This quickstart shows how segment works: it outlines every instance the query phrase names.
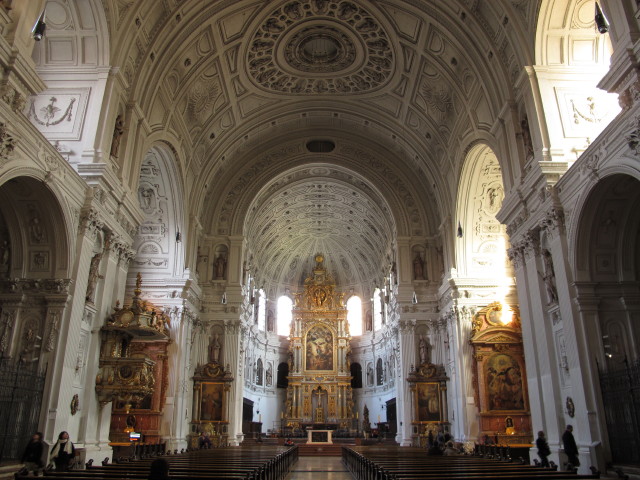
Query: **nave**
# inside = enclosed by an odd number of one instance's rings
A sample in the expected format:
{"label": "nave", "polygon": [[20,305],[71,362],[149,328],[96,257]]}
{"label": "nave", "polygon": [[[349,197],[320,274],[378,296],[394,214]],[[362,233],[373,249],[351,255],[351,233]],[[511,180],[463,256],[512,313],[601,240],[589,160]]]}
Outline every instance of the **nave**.
{"label": "nave", "polygon": [[[388,445],[380,446],[343,446],[341,456],[322,453],[311,456],[301,456],[299,444],[289,447],[270,445],[248,445],[237,447],[209,448],[194,450],[127,458],[119,458],[116,463],[110,463],[105,459],[100,466],[94,466],[91,458],[83,468],[66,471],[45,470],[45,476],[58,480],[84,480],[147,479],[153,464],[159,461],[168,463],[170,479],[246,480],[417,480],[446,478],[450,480],[487,480],[491,479],[512,480],[552,480],[600,478],[600,472],[594,467],[589,467],[592,473],[588,475],[577,474],[575,470],[561,471],[553,462],[550,468],[527,464],[524,458],[512,458],[508,446],[486,448],[476,445],[474,451],[450,456],[430,454],[423,448],[405,448]],[[25,480],[30,478],[25,471],[15,475],[15,480]]]}

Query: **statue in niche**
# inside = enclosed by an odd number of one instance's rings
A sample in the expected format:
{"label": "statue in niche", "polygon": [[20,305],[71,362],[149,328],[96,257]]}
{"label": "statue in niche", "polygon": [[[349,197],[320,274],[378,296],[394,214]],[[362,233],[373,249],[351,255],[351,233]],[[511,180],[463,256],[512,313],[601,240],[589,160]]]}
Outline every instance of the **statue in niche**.
{"label": "statue in niche", "polygon": [[215,278],[218,279],[224,279],[225,272],[226,268],[226,260],[223,254],[219,254],[216,259],[214,263]]}
{"label": "statue in niche", "polygon": [[424,263],[419,252],[417,252],[413,262],[414,278],[416,280],[424,280]]}
{"label": "statue in niche", "polygon": [[267,331],[272,332],[274,331],[274,315],[272,310],[269,310],[267,316]]}
{"label": "statue in niche", "polygon": [[88,281],[86,293],[85,298],[87,302],[94,303],[95,291],[98,279],[105,278],[99,274],[99,267],[102,257],[102,253],[97,253],[92,257],[90,265]]}
{"label": "statue in niche", "polygon": [[557,290],[555,284],[555,276],[552,257],[551,253],[545,249],[543,252],[544,270],[544,274],[543,278],[547,295],[548,303],[550,304],[557,303],[558,299]]}
{"label": "statue in niche", "polygon": [[430,358],[429,345],[427,341],[424,336],[421,336],[419,343],[419,359],[421,365],[425,364],[430,363]]}
{"label": "statue in niche", "polygon": [[265,379],[265,385],[267,386],[271,386],[272,384],[272,377],[273,373],[272,370],[272,366],[273,365],[269,364],[266,370]]}
{"label": "statue in niche", "polygon": [[33,216],[30,221],[30,225],[29,225],[31,240],[35,243],[42,243],[44,240],[44,231],[39,219],[35,212],[32,212]]}
{"label": "statue in niche", "polygon": [[525,157],[527,161],[534,157],[534,150],[529,127],[528,119],[526,115],[521,122],[522,137],[525,151]]}
{"label": "statue in niche", "polygon": [[374,383],[374,373],[373,368],[371,363],[369,363],[367,367],[367,385],[372,386]]}
{"label": "statue in niche", "polygon": [[366,313],[365,322],[365,331],[372,331],[373,329],[372,318],[372,314],[370,310],[369,309]]}
{"label": "statue in niche", "polygon": [[209,345],[209,363],[219,363],[221,346],[219,342],[219,335],[215,334],[212,339]]}
{"label": "statue in niche", "polygon": [[122,136],[124,132],[124,121],[120,113],[116,118],[112,140],[110,150],[110,155],[116,158],[118,158],[120,144]]}
{"label": "statue in niche", "polygon": [[148,188],[140,187],[139,191],[140,195],[141,206],[144,211],[148,213],[152,210],[152,203],[155,196],[155,192],[153,188]]}

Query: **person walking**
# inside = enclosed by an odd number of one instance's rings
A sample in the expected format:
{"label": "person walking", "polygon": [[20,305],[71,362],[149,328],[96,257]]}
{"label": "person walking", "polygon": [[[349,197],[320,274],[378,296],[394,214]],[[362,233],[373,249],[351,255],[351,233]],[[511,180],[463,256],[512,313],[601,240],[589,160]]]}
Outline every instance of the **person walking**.
{"label": "person walking", "polygon": [[37,432],[32,435],[30,442],[27,445],[21,458],[21,462],[25,464],[25,470],[27,473],[31,471],[35,476],[39,476],[43,469],[44,465],[42,458],[44,446],[42,440],[42,433]]}
{"label": "person walking", "polygon": [[551,453],[550,448],[546,439],[544,431],[538,431],[538,437],[536,441],[536,445],[538,449],[538,455],[541,460],[541,466],[546,468],[550,468],[548,457]]}
{"label": "person walking", "polygon": [[572,432],[573,430],[572,425],[567,425],[562,437],[564,451],[568,458],[568,462],[571,466],[576,468],[580,466],[578,455],[578,449]]}
{"label": "person walking", "polygon": [[55,465],[57,471],[64,471],[69,470],[71,460],[75,457],[75,448],[72,442],[70,441],[68,432],[62,431],[59,435],[58,439],[51,452],[51,458]]}

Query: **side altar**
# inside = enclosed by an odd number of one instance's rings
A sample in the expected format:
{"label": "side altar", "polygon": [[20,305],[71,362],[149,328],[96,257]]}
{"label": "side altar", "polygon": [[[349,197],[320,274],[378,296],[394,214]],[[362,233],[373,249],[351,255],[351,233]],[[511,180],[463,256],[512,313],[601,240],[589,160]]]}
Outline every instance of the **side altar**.
{"label": "side altar", "polygon": [[335,292],[335,284],[323,264],[325,258],[321,255],[316,255],[313,274],[305,280],[304,291],[296,294],[290,336],[288,385],[285,416],[286,427],[299,428],[306,424],[332,424],[339,428],[349,428],[354,417],[349,358],[350,352],[350,338],[344,294]]}

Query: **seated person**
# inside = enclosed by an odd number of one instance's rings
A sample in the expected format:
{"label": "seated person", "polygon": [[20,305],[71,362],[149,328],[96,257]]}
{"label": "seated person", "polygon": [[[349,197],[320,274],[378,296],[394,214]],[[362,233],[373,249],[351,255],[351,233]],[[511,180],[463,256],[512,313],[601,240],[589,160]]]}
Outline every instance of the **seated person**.
{"label": "seated person", "polygon": [[199,448],[202,449],[207,448],[211,448],[211,441],[207,433],[206,435],[205,432],[201,432],[198,442]]}
{"label": "seated person", "polygon": [[458,455],[459,453],[457,449],[456,450],[452,441],[448,441],[445,446],[445,448],[443,452],[443,455],[448,456]]}

